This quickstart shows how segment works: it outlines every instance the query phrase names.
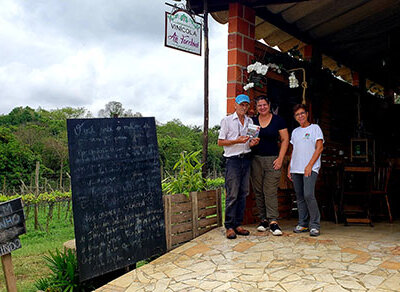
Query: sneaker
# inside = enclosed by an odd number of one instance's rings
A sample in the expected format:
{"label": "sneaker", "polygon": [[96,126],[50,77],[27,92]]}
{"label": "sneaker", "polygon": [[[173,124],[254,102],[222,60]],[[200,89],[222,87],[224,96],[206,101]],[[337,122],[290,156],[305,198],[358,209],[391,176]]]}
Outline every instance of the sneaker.
{"label": "sneaker", "polygon": [[271,233],[275,236],[281,236],[282,234],[282,232],[278,224],[277,223],[274,223],[270,224],[269,228]]}
{"label": "sneaker", "polygon": [[314,228],[313,227],[310,231],[310,236],[315,236],[313,237],[318,236],[320,235],[320,231],[318,229]]}
{"label": "sneaker", "polygon": [[300,233],[307,232],[309,230],[308,227],[305,227],[298,225],[293,229],[294,234],[295,233]]}
{"label": "sneaker", "polygon": [[257,231],[262,232],[264,232],[268,230],[269,226],[267,221],[266,220],[262,220],[257,228]]}

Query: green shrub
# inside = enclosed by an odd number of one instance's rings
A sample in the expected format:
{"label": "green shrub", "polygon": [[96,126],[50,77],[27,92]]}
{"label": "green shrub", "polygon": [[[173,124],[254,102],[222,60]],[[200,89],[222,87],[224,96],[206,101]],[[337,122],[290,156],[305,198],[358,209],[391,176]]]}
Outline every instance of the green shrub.
{"label": "green shrub", "polygon": [[177,194],[182,193],[189,196],[189,192],[196,191],[201,191],[205,189],[205,182],[202,176],[201,170],[203,165],[197,158],[201,151],[192,152],[187,155],[185,151],[180,154],[180,158],[176,164],[174,165],[173,170],[176,171],[175,175],[168,175],[162,182],[162,189],[164,193],[169,194]]}
{"label": "green shrub", "polygon": [[222,177],[218,178],[212,179],[206,179],[206,189],[209,190],[223,188],[225,184],[225,179]]}
{"label": "green shrub", "polygon": [[49,256],[42,257],[47,261],[46,266],[50,269],[52,273],[49,277],[45,278],[41,278],[35,282],[35,286],[37,289],[50,292],[57,292],[61,291],[63,292],[86,291],[90,291],[93,289],[89,285],[84,283],[80,283],[79,279],[78,266],[77,259],[75,254],[72,250],[66,249],[61,253],[57,248],[54,254],[49,251]]}

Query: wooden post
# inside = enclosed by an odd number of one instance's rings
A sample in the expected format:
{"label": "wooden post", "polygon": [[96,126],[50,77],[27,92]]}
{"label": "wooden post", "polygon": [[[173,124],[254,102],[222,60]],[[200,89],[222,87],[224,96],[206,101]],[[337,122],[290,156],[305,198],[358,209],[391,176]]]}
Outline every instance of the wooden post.
{"label": "wooden post", "polygon": [[2,256],[1,257],[2,265],[6,283],[7,291],[10,292],[17,292],[16,281],[16,279],[14,273],[12,262],[11,253],[10,254],[6,254]]}
{"label": "wooden post", "polygon": [[196,192],[191,192],[190,195],[192,207],[192,226],[193,238],[195,238],[199,235],[198,224],[198,193]]}
{"label": "wooden post", "polygon": [[171,230],[171,209],[172,205],[171,200],[171,196],[169,195],[163,195],[164,209],[165,224],[166,242],[167,250],[170,250],[172,247],[172,240],[171,235],[172,237]]}
{"label": "wooden post", "polygon": [[[39,194],[39,184],[38,179],[39,181],[39,174],[40,162],[38,161],[36,162],[35,179],[35,184],[36,188],[35,193],[35,197],[38,198]],[[36,231],[39,227],[38,216],[38,205],[39,204],[35,203],[34,210],[34,228]]]}
{"label": "wooden post", "polygon": [[60,185],[60,191],[64,192],[62,191],[64,191],[63,186],[63,161],[61,158],[60,173],[59,183]]}
{"label": "wooden post", "polygon": [[221,196],[222,190],[221,188],[216,190],[216,196],[217,218],[217,223],[219,227],[222,226],[222,204],[221,200],[222,194]]}
{"label": "wooden post", "polygon": [[204,10],[204,67],[204,113],[203,136],[202,160],[203,165],[202,168],[202,177],[205,179],[207,176],[207,167],[208,145],[208,138],[209,116],[209,55],[208,32],[208,0],[203,0]]}

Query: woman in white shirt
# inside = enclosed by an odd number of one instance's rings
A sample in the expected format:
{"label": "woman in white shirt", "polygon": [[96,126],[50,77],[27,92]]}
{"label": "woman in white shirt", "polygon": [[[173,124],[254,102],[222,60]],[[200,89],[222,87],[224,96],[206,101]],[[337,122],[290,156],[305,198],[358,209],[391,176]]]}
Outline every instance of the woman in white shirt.
{"label": "woman in white shirt", "polygon": [[311,124],[308,120],[308,112],[305,105],[299,104],[293,108],[294,117],[300,126],[293,130],[290,142],[293,146],[293,150],[290,163],[288,169],[288,176],[293,182],[297,200],[297,204],[299,219],[297,226],[292,230],[296,233],[306,232],[310,231],[310,236],[319,236],[320,232],[320,214],[314,192],[318,174],[321,164],[320,156],[323,150],[323,144],[324,140],[322,131],[317,124]]}

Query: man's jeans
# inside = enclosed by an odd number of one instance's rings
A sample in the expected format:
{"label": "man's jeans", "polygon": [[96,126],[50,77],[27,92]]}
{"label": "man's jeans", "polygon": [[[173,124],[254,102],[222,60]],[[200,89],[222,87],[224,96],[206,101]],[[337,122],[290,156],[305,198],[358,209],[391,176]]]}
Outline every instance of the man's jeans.
{"label": "man's jeans", "polygon": [[244,212],[245,211],[246,197],[249,192],[250,158],[227,158],[226,162],[225,183],[226,191],[225,214],[225,229],[234,228],[240,226],[243,220]]}
{"label": "man's jeans", "polygon": [[311,175],[312,176],[306,177],[302,174],[292,173],[292,178],[297,200],[297,205],[299,217],[298,225],[304,227],[315,228],[320,230],[320,214],[314,192],[318,174],[312,170]]}

